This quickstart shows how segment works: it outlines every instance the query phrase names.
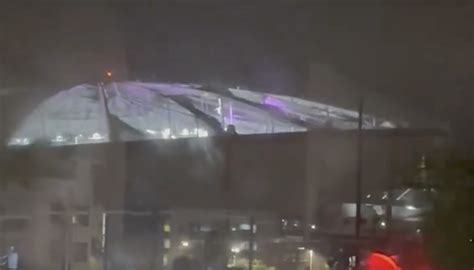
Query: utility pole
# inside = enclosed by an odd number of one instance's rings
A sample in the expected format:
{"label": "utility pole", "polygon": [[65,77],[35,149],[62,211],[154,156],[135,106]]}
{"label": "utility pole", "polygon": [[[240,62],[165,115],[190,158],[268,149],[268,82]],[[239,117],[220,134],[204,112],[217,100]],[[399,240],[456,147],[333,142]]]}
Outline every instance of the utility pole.
{"label": "utility pole", "polygon": [[362,165],[362,140],[363,118],[363,97],[360,100],[358,111],[359,116],[358,121],[357,144],[356,153],[357,155],[356,160],[357,164],[356,173],[356,213],[355,234],[358,241],[360,237],[361,215],[361,199]]}
{"label": "utility pole", "polygon": [[[364,101],[362,96],[359,101],[358,114],[358,128],[357,137],[356,158],[356,162],[357,166],[356,171],[356,187],[355,191],[356,201],[356,211],[355,230],[355,234],[357,245],[358,247],[360,242],[361,212],[361,196],[362,174],[362,149],[363,139],[362,135],[363,123],[363,115]],[[356,269],[358,269],[360,261],[359,256],[356,256]]]}
{"label": "utility pole", "polygon": [[250,226],[249,245],[249,253],[248,266],[248,270],[253,270],[254,252],[256,227],[255,224],[255,219],[253,215],[250,218]]}

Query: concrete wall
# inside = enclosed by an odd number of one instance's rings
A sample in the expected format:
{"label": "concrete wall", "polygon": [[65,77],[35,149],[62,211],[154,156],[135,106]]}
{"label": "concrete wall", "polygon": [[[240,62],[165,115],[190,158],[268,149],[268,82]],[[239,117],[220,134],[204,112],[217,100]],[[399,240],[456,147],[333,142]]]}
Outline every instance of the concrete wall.
{"label": "concrete wall", "polygon": [[[237,210],[243,213],[258,211],[270,212],[275,216],[295,216],[307,224],[330,224],[330,228],[320,227],[321,232],[334,232],[352,235],[352,226],[345,227],[340,224],[318,219],[318,211],[342,203],[355,201],[356,155],[357,133],[352,131],[341,132],[326,130],[313,133],[224,137],[85,145],[45,148],[9,148],[4,154],[10,165],[4,166],[4,176],[11,180],[0,196],[6,215],[22,214],[31,220],[28,231],[17,235],[8,233],[3,240],[3,247],[13,244],[18,245],[24,256],[26,265],[35,265],[37,269],[53,269],[60,266],[60,262],[53,262],[47,245],[54,237],[60,239],[62,229],[55,229],[50,220],[51,204],[58,201],[70,206],[71,210],[61,214],[68,221],[74,214],[73,209],[78,206],[89,208],[90,224],[85,228],[71,229],[71,242],[87,242],[89,258],[87,262],[71,265],[71,270],[101,268],[100,257],[91,256],[92,240],[101,238],[101,209],[121,214],[125,211],[161,211],[174,208],[213,209]],[[387,130],[383,131],[364,131],[362,146],[362,194],[402,186],[416,176],[416,167],[422,154],[433,160],[441,157],[446,146],[444,138],[431,131],[412,131]],[[144,247],[151,247],[156,243],[150,240],[156,228],[148,229],[141,234],[131,234],[126,221],[121,215],[109,215],[107,228],[109,257],[114,263],[107,266],[117,269],[137,262],[131,254],[137,253],[149,258],[150,248],[140,252]],[[158,258],[155,262],[147,260],[139,262],[145,267],[162,263]],[[164,220],[157,220],[155,226],[160,226]],[[34,244],[27,244],[34,239]]]}

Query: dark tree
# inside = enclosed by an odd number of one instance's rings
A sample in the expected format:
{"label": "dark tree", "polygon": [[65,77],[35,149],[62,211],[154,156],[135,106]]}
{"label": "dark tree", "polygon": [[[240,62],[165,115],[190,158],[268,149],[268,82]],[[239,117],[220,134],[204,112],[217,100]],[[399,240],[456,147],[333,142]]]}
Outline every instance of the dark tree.
{"label": "dark tree", "polygon": [[432,208],[426,216],[425,221],[424,235],[427,251],[432,263],[433,268],[442,270],[459,269],[474,269],[474,161],[470,160],[464,160],[450,163],[443,168],[437,170],[437,182],[429,187],[432,191]]}

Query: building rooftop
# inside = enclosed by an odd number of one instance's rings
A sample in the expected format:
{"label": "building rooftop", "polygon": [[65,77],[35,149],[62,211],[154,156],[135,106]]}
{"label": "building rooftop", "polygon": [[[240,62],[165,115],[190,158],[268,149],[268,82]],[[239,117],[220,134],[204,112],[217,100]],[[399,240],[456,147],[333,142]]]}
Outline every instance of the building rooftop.
{"label": "building rooftop", "polygon": [[[238,134],[257,134],[303,132],[312,129],[324,128],[345,129],[356,129],[358,125],[358,112],[295,97],[262,93],[238,88],[219,89],[202,85],[169,83],[119,82],[113,82],[104,84],[83,84],[58,92],[39,104],[24,120],[9,139],[9,145],[25,145],[40,142],[56,145],[63,145],[151,139],[168,139],[194,137],[205,137],[225,133],[228,127],[233,127]],[[398,124],[370,115],[363,115],[363,129],[394,128]]]}

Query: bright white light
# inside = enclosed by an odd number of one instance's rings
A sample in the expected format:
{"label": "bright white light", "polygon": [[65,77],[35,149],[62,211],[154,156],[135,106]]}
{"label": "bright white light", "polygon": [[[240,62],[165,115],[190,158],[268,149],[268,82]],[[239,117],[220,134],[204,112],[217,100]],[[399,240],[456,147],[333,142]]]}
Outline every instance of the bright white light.
{"label": "bright white light", "polygon": [[387,128],[394,128],[397,126],[393,123],[388,121],[385,121],[381,123],[380,126],[380,127]]}
{"label": "bright white light", "polygon": [[96,132],[97,133],[93,133],[90,137],[89,135],[89,139],[96,140],[100,140],[104,138],[105,137],[100,134]]}
{"label": "bright white light", "polygon": [[102,218],[101,239],[101,248],[103,252],[105,248],[106,236],[107,230],[106,232],[107,226],[106,224],[107,220],[106,221],[107,217],[105,211],[103,214],[102,212]]}
{"label": "bright white light", "polygon": [[10,143],[10,144],[17,145],[27,145],[31,142],[30,141],[28,138],[13,138]]}
{"label": "bright white light", "polygon": [[236,231],[237,229],[234,227],[231,228],[232,231]]}
{"label": "bright white light", "polygon": [[187,241],[181,241],[181,245],[184,247],[188,247],[189,246],[189,242]]}
{"label": "bright white light", "polygon": [[231,250],[232,253],[239,253],[240,251],[241,250],[237,247],[232,247]]}
{"label": "bright white light", "polygon": [[416,210],[417,208],[411,205],[407,205],[405,208],[408,210]]}
{"label": "bright white light", "polygon": [[386,227],[386,222],[385,221],[381,221],[380,224],[381,227]]}
{"label": "bright white light", "polygon": [[166,249],[170,249],[171,245],[171,240],[169,238],[165,238],[163,241],[163,247]]}
{"label": "bright white light", "polygon": [[180,134],[180,135],[185,136],[189,136],[190,133],[188,129],[186,128],[182,130]]}
{"label": "bright white light", "polygon": [[59,143],[61,142],[64,142],[66,140],[62,135],[58,135],[51,141]]}
{"label": "bright white light", "polygon": [[241,230],[249,230],[251,229],[250,224],[242,223],[243,224],[239,224],[240,231]]}
{"label": "bright white light", "polygon": [[162,138],[163,137],[165,139],[169,139],[171,135],[171,130],[168,128],[161,131]]}
{"label": "bright white light", "polygon": [[84,135],[80,134],[74,137],[74,143],[77,144],[79,143],[79,139],[80,140],[84,137],[82,136]]}
{"label": "bright white light", "polygon": [[156,135],[158,132],[154,130],[148,129],[145,130],[145,131],[150,134],[152,135]]}
{"label": "bright white light", "polygon": [[310,226],[312,230],[315,230],[316,228],[316,226],[317,225],[313,224]]}
{"label": "bright white light", "polygon": [[396,198],[397,201],[401,200],[405,195],[411,191],[410,187],[409,189],[408,187],[405,191]]}
{"label": "bright white light", "polygon": [[204,129],[199,128],[197,134],[198,132],[198,137],[208,137],[208,131]]}
{"label": "bright white light", "polygon": [[370,199],[371,198],[371,194],[369,194],[365,196],[367,197],[365,198]]}
{"label": "bright white light", "polygon": [[305,247],[298,247],[298,250],[305,250]]}
{"label": "bright white light", "polygon": [[218,115],[222,115],[222,102],[221,98],[218,98],[218,107],[215,109],[218,114]]}
{"label": "bright white light", "polygon": [[421,233],[421,229],[417,228],[419,229],[416,229],[416,233],[419,233],[417,234]]}

